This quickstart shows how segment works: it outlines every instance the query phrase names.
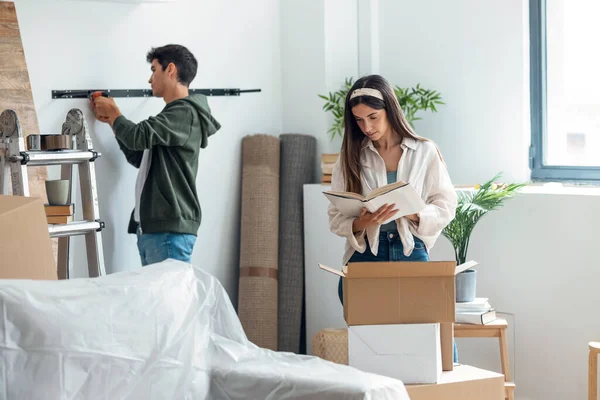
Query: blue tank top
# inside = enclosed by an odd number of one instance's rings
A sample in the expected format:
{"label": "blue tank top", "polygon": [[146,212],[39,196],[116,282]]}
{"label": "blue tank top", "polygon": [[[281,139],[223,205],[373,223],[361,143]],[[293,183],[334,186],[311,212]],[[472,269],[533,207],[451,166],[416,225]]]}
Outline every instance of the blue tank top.
{"label": "blue tank top", "polygon": [[[397,230],[397,228],[395,220],[383,225],[381,225],[380,230],[382,232],[386,232],[393,231]],[[396,182],[397,172],[398,171],[393,171],[391,172],[387,172],[387,184],[390,184]]]}

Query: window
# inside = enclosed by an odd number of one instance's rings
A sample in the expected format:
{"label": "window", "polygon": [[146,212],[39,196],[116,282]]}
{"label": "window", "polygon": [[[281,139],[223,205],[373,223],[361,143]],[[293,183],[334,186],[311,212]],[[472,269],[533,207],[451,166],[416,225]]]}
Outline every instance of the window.
{"label": "window", "polygon": [[532,144],[530,150],[530,164],[533,180],[562,180],[585,181],[600,180],[600,54],[597,50],[597,40],[600,36],[600,25],[596,22],[600,14],[600,0],[530,0],[531,112]]}

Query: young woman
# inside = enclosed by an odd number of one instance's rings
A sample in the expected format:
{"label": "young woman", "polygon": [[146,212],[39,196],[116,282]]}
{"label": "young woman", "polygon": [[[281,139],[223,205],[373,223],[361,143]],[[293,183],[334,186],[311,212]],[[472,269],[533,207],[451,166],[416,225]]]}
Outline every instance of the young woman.
{"label": "young woman", "polygon": [[[358,79],[347,94],[344,119],[345,129],[341,152],[332,174],[332,191],[348,191],[366,195],[374,189],[399,180],[409,183],[419,193],[427,206],[420,213],[404,216],[382,226],[382,222],[397,214],[394,204],[385,205],[373,213],[363,210],[359,218],[347,217],[330,204],[328,210],[330,229],[334,234],[346,238],[346,248],[343,258],[343,264],[351,262],[402,261],[429,261],[429,252],[443,229],[455,216],[457,197],[442,157],[436,145],[430,140],[417,136],[403,114],[393,89],[385,79],[377,74]],[[338,293],[342,302],[342,283],[340,278]]]}

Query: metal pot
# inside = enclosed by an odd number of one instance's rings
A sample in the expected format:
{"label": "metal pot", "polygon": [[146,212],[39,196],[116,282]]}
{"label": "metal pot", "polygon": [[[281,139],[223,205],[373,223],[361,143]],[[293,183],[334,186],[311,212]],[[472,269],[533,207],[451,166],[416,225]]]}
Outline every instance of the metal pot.
{"label": "metal pot", "polygon": [[42,146],[44,150],[58,150],[71,149],[71,135],[44,135],[43,142]]}
{"label": "metal pot", "polygon": [[31,151],[40,151],[41,149],[41,135],[37,134],[31,134],[27,136],[27,142],[28,150]]}

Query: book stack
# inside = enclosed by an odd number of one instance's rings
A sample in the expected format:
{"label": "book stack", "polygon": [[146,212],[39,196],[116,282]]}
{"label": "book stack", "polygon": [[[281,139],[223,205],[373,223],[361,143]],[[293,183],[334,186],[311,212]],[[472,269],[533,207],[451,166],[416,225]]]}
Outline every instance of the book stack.
{"label": "book stack", "polygon": [[321,180],[322,184],[330,184],[331,182],[333,168],[338,158],[339,154],[322,154],[321,160],[322,178]]}
{"label": "book stack", "polygon": [[466,302],[456,303],[455,309],[456,311],[456,323],[467,324],[473,324],[484,325],[496,320],[496,311],[490,304],[488,298],[475,298],[472,302]]}
{"label": "book stack", "polygon": [[74,218],[74,204],[60,205],[51,205],[45,204],[45,211],[48,224],[66,224],[72,222]]}

